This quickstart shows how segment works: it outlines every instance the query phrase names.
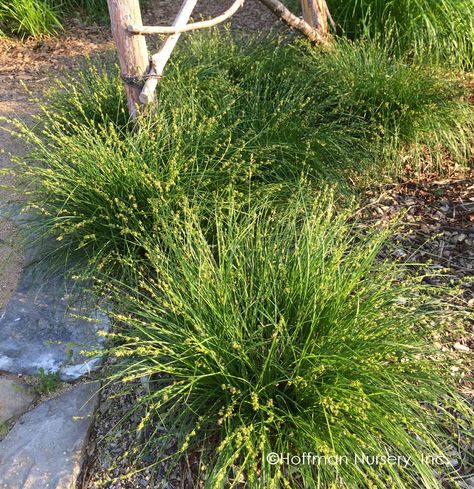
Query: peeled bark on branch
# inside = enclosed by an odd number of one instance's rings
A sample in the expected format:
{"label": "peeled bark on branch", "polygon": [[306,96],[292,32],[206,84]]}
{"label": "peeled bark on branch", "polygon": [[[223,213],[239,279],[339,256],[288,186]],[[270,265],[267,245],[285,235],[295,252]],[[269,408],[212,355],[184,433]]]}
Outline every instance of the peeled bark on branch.
{"label": "peeled bark on branch", "polygon": [[327,37],[314,28],[304,20],[295,15],[282,3],[278,0],[259,0],[277,16],[292,28],[300,32],[310,40],[316,43],[327,44]]}

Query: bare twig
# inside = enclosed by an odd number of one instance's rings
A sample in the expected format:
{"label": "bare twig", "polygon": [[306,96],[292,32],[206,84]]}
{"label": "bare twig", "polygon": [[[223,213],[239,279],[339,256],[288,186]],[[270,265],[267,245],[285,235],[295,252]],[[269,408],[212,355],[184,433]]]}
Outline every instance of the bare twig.
{"label": "bare twig", "polygon": [[327,38],[307,23],[307,22],[293,14],[285,5],[278,0],[259,0],[269,9],[291,27],[299,31],[309,39],[314,42],[324,44],[328,42]]}
{"label": "bare twig", "polygon": [[128,31],[134,34],[179,34],[196,30],[213,27],[224,22],[234,15],[244,4],[245,0],[236,0],[230,8],[221,15],[217,16],[214,18],[204,21],[188,24],[181,27],[171,26],[148,26],[128,25]]}

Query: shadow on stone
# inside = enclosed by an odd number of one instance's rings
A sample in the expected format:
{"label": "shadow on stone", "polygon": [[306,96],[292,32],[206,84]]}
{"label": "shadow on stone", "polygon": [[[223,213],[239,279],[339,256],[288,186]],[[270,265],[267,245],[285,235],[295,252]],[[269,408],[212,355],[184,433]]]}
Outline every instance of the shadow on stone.
{"label": "shadow on stone", "polygon": [[102,313],[89,294],[80,291],[77,286],[67,279],[65,271],[50,269],[47,261],[38,260],[38,250],[31,246],[25,249],[25,264],[16,289],[4,309],[0,311],[0,371],[35,375],[41,367],[47,372],[60,371],[61,380],[68,381],[74,380],[98,368],[101,363],[101,355],[89,356],[82,353],[100,350],[103,344],[103,337],[99,337],[98,332],[108,330],[109,320],[106,314]]}

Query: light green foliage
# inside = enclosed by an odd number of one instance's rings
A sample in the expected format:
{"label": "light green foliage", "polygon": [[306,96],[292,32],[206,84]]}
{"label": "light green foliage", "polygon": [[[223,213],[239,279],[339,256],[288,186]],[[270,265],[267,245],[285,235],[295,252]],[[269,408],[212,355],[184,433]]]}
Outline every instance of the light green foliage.
{"label": "light green foliage", "polygon": [[0,34],[13,34],[23,38],[30,36],[36,38],[57,34],[63,29],[62,22],[64,14],[73,12],[94,19],[104,20],[107,16],[107,5],[106,0],[3,0],[0,4]]}
{"label": "light green foliage", "polygon": [[133,269],[144,261],[143,250],[137,239],[144,234],[160,233],[155,219],[175,210],[186,200],[195,203],[212,216],[213,193],[224,195],[274,192],[281,201],[303,174],[316,188],[324,181],[338,182],[347,192],[350,182],[362,182],[366,174],[384,176],[398,174],[402,157],[409,156],[414,165],[436,162],[440,149],[448,151],[454,161],[466,164],[472,139],[473,109],[462,100],[462,90],[435,73],[393,59],[383,50],[368,42],[357,44],[341,43],[330,52],[316,51],[305,43],[290,45],[267,39],[238,42],[229,35],[212,32],[191,37],[176,55],[160,85],[156,111],[133,126],[127,123],[123,91],[117,71],[93,67],[49,94],[50,105],[40,117],[37,129],[19,129],[33,149],[31,157],[20,159],[15,170],[18,177],[26,179],[26,193],[31,204],[43,214],[38,230],[40,235],[51,234],[60,240],[54,254],[75,254],[90,261],[92,269]]}
{"label": "light green foliage", "polygon": [[128,122],[127,105],[123,86],[118,67],[107,59],[94,61],[88,58],[81,68],[64,74],[43,96],[46,101],[47,118],[53,118],[63,123],[64,127],[70,126],[70,130],[79,123],[104,125],[111,123],[118,127],[124,128]]}
{"label": "light green foliage", "polygon": [[3,0],[0,5],[0,32],[15,34],[23,38],[29,36],[38,37],[55,34],[62,29],[59,12],[58,8],[46,0]]}
{"label": "light green foliage", "polygon": [[381,40],[387,46],[393,48],[396,53],[412,56],[424,61],[439,62],[472,70],[474,66],[474,21],[472,0],[328,0],[329,9],[342,32],[352,38],[367,36]]}
{"label": "light green foliage", "polygon": [[379,142],[380,153],[377,157],[384,171],[401,172],[401,160],[408,160],[414,168],[432,167],[442,172],[447,161],[465,166],[469,160],[474,139],[474,107],[466,101],[467,89],[450,73],[414,63],[408,63],[389,54],[389,50],[381,47],[375,42],[359,41],[354,44],[343,40],[330,54],[311,52],[311,69],[319,73],[323,93],[331,94],[336,93],[339,100],[339,110],[363,118],[368,125],[370,143]]}
{"label": "light green foliage", "polygon": [[[243,212],[237,206],[221,207],[214,218],[215,238],[209,240],[198,216],[189,211],[177,222],[167,221],[160,242],[148,240],[148,256],[156,272],[141,282],[140,293],[121,284],[111,289],[120,313],[115,317],[123,327],[111,335],[118,345],[110,351],[120,362],[115,379],[130,382],[148,375],[150,391],[139,401],[147,411],[139,427],[150,435],[144,450],[154,461],[166,456],[156,448],[175,446],[174,457],[189,451],[202,454],[202,464],[208,466],[202,474],[208,488],[232,487],[265,488],[353,488],[357,487],[440,488],[431,466],[422,464],[421,455],[443,455],[455,424],[466,427],[470,409],[449,388],[449,356],[431,348],[429,338],[437,324],[457,320],[434,291],[404,277],[403,266],[378,261],[376,257],[388,234],[370,231],[360,236],[350,224],[350,211],[336,212],[332,192],[326,188],[316,203],[304,205],[299,196],[289,202],[286,210],[275,213],[273,207],[261,204]],[[298,455],[308,452],[324,456],[393,455],[412,457],[408,469],[394,463],[373,467],[350,463],[346,465],[270,465],[265,458],[269,452]]]}
{"label": "light green foliage", "polygon": [[39,368],[38,373],[34,387],[36,392],[41,395],[45,394],[49,394],[54,391],[59,387],[61,382],[60,377],[60,371],[52,372],[46,372],[43,368]]}

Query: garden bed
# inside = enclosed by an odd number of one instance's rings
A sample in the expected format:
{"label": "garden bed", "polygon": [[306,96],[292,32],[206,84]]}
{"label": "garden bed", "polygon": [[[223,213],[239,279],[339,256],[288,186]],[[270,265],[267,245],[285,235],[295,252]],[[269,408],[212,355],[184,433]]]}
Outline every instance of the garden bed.
{"label": "garden bed", "polygon": [[[10,176],[26,191],[28,211],[38,212],[33,230],[56,242],[47,259],[79,263],[70,274],[75,281],[95,281],[98,297],[107,297],[114,328],[109,335],[109,356],[102,373],[112,376],[100,393],[101,400],[78,489],[229,487],[306,487],[320,477],[323,488],[397,484],[401,487],[469,487],[473,460],[468,428],[473,392],[469,374],[473,343],[474,200],[472,78],[461,70],[459,57],[448,62],[449,48],[424,63],[417,52],[402,53],[373,39],[339,40],[330,51],[317,49],[294,37],[252,37],[276,26],[274,18],[253,0],[233,20],[233,31],[190,35],[179,48],[160,83],[156,113],[132,125],[127,116],[119,71],[113,64],[108,30],[71,19],[61,37],[20,42],[2,39],[0,106],[36,113],[35,123],[25,117],[15,123],[23,142],[5,138],[7,149],[18,154]],[[352,469],[268,467],[262,457],[272,448],[303,449],[311,443],[325,455],[360,449],[412,454],[413,468]],[[159,11],[151,7],[145,13],[146,23],[169,23],[180,2],[161,2]],[[448,467],[435,473],[416,458],[423,448],[448,459]],[[215,15],[221,6],[203,1],[199,15]],[[18,87],[24,80],[40,106]],[[23,143],[33,150],[29,156],[20,155]]]}
{"label": "garden bed", "polygon": [[[385,257],[417,263],[428,263],[428,268],[434,271],[444,269],[443,277],[438,276],[435,282],[449,284],[453,281],[464,290],[459,300],[474,308],[474,284],[473,280],[474,260],[474,175],[472,170],[458,175],[454,174],[448,179],[435,174],[424,178],[389,185],[367,193],[357,214],[361,226],[374,225],[384,228],[399,218],[402,212],[403,229],[395,236],[384,253]],[[132,489],[158,486],[166,478],[168,489],[175,489],[194,486],[193,474],[197,472],[196,461],[193,455],[170,468],[169,462],[165,462],[156,467],[152,465],[154,461],[146,458],[137,463],[132,453],[137,441],[137,428],[144,414],[143,408],[128,418],[129,413],[146,391],[145,385],[139,382],[128,387],[126,394],[121,386],[115,384],[107,385],[101,394],[102,402],[96,421],[86,463],[78,489],[97,489],[101,487],[112,489]],[[472,321],[467,323],[465,328],[449,331],[438,338],[436,347],[445,350],[451,350],[459,355],[459,365],[453,369],[465,371],[465,375],[459,386],[460,390],[474,402],[474,391],[470,376],[470,363],[466,355],[471,355],[474,348],[474,330]],[[460,488],[469,489],[474,482],[469,477],[474,460],[453,449],[450,458],[464,462],[460,474],[466,478]]]}

